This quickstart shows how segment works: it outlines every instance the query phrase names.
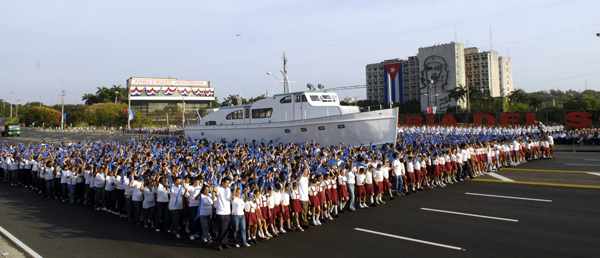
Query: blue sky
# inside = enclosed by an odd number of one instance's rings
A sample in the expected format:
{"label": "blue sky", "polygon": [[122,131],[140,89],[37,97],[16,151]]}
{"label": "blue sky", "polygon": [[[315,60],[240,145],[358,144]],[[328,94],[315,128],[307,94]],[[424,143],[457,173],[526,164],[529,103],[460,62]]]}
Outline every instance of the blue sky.
{"label": "blue sky", "polygon": [[[456,40],[466,45],[484,50],[490,50],[490,25],[492,29],[492,48],[501,55],[512,57],[514,86],[530,92],[549,89],[584,90],[586,78],[589,89],[600,90],[600,38],[594,35],[600,32],[600,0],[549,1],[301,1],[16,1],[0,0],[0,98],[10,100],[9,92],[23,103],[41,99],[46,105],[58,100],[61,89],[66,91],[66,103],[81,103],[82,94],[92,93],[100,86],[122,85],[131,76],[175,77],[181,80],[209,80],[216,91],[219,100],[233,93],[249,98],[268,92],[280,93],[283,89],[276,79],[266,74],[268,70],[281,78],[279,71],[282,67],[281,54],[286,51],[292,90],[305,90],[307,83],[323,84],[327,87],[334,87],[365,84],[365,65],[393,58],[405,58],[417,54],[418,48]],[[366,98],[363,90],[338,91],[340,97],[351,96]]]}

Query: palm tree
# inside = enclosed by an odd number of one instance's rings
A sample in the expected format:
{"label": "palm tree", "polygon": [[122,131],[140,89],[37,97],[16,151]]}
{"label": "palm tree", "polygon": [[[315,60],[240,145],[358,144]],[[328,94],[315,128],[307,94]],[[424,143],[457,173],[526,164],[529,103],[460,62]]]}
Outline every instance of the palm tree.
{"label": "palm tree", "polygon": [[539,111],[537,110],[542,107],[542,102],[538,96],[534,96],[536,97],[530,97],[529,100],[529,104],[532,109],[535,109],[535,111]]}
{"label": "palm tree", "polygon": [[121,85],[113,85],[113,86],[110,90],[113,96],[114,94],[115,98],[115,102],[116,104],[118,99],[118,103],[122,103],[128,94],[127,95],[128,91],[126,88],[121,87]]}
{"label": "palm tree", "polygon": [[[464,100],[466,97],[466,89],[461,85],[459,85],[459,86],[455,88],[450,90],[448,96],[451,99],[453,99],[458,102],[461,100],[465,101]],[[458,112],[458,107],[459,105],[457,103],[456,108],[457,108],[456,112]]]}
{"label": "palm tree", "polygon": [[91,105],[99,102],[97,96],[98,95],[92,94],[86,94],[82,97],[82,101],[86,102],[85,103],[85,105]]}

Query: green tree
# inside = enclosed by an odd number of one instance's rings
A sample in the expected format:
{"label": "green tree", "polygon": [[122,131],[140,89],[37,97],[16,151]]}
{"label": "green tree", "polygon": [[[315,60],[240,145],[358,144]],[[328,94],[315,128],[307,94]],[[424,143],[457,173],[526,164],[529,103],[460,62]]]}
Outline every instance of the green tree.
{"label": "green tree", "polygon": [[583,96],[581,97],[576,97],[567,101],[564,105],[564,109],[567,110],[591,110],[600,109],[600,105],[598,99],[596,99],[592,97],[587,96]]}
{"label": "green tree", "polygon": [[[466,92],[467,94],[466,88],[461,85],[457,86],[459,87],[454,88],[449,91],[448,96],[451,99],[453,99],[458,102],[460,101],[464,101],[466,98]],[[456,107],[456,111],[458,112],[458,104]]]}
{"label": "green tree", "polygon": [[265,99],[267,97],[263,94],[254,98],[250,98],[248,101],[248,105],[249,104],[253,103],[259,100]]}
{"label": "green tree", "polygon": [[40,126],[44,125],[46,127],[52,126],[54,127],[60,125],[60,112],[54,109],[45,107],[41,107],[37,106],[39,107],[34,107],[30,108],[25,111],[20,115],[21,121],[27,125],[33,124],[34,122],[36,126]]}
{"label": "green tree", "polygon": [[527,103],[529,99],[529,97],[527,93],[522,89],[518,89],[511,92],[511,93],[508,97],[509,99],[513,104],[518,103]]}
{"label": "green tree", "polygon": [[535,96],[531,96],[533,97],[529,97],[529,99],[528,103],[530,107],[536,111],[538,111],[539,108],[540,110],[542,106],[542,102],[540,98],[541,97]]}

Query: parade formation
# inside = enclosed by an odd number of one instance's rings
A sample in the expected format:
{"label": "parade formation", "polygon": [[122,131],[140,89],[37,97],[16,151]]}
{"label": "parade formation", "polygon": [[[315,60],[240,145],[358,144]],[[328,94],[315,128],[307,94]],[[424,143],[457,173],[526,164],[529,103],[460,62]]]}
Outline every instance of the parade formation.
{"label": "parade formation", "polygon": [[369,209],[404,196],[416,194],[426,189],[441,188],[508,167],[536,160],[553,158],[554,135],[564,132],[563,126],[545,126],[541,124],[500,126],[466,125],[402,126],[398,128],[396,142],[378,146],[341,142],[335,145],[322,146],[316,141],[285,144],[261,139],[222,139],[218,142],[173,135],[157,137],[133,138],[123,142],[87,139],[80,142],[44,142],[1,146],[0,179],[11,186],[28,188],[47,198],[65,203],[86,205],[98,211],[109,212],[129,221],[157,232],[173,233],[176,238],[184,236],[209,244],[214,243],[216,249],[230,248],[228,234],[233,233],[234,247],[246,247],[292,231],[302,232],[310,227],[341,218],[341,213]]}

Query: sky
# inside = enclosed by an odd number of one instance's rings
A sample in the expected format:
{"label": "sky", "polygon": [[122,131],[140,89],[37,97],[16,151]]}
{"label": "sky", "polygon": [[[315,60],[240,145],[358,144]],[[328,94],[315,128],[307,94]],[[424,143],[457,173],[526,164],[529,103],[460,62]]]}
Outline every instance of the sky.
{"label": "sky", "polygon": [[[9,101],[24,103],[41,101],[48,106],[60,101],[60,91],[66,91],[65,100],[67,104],[82,103],[82,95],[95,92],[99,86],[125,85],[129,77],[170,77],[185,80],[210,81],[219,100],[239,93],[246,98],[255,97],[267,91],[271,94],[283,93],[283,86],[269,72],[281,79],[282,56],[285,51],[288,61],[288,74],[292,91],[305,90],[307,83],[322,84],[329,88],[365,84],[365,65],[385,60],[416,55],[419,48],[454,41],[486,51],[491,49],[512,59],[514,87],[530,92],[549,89],[578,90],[591,89],[600,90],[600,37],[599,0],[570,0],[441,1],[435,0],[409,1],[294,1],[271,0],[247,1],[152,1],[66,1],[0,0],[0,98]],[[365,89],[337,91],[340,97],[366,98]]]}

